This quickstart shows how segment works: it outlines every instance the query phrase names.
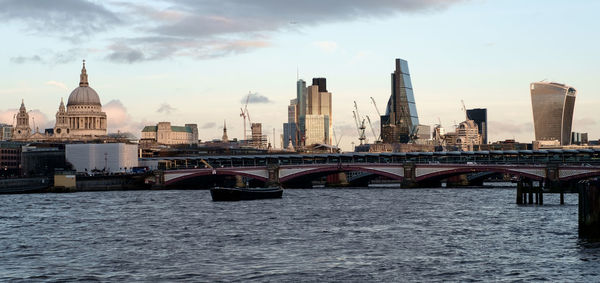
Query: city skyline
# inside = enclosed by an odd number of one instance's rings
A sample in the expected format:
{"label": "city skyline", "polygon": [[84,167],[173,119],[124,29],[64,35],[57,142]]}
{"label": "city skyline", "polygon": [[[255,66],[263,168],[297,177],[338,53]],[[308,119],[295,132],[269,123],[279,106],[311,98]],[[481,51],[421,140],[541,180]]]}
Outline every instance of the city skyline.
{"label": "city skyline", "polygon": [[[55,112],[61,97],[66,99],[77,84],[81,59],[87,59],[91,83],[100,95],[109,120],[109,132],[128,131],[139,136],[143,126],[169,120],[175,124],[198,123],[200,139],[208,140],[222,137],[222,120],[227,119],[229,138],[241,138],[242,126],[239,110],[245,95],[250,91],[258,93],[249,108],[253,121],[263,123],[263,131],[271,138],[271,129],[277,129],[276,147],[280,145],[281,126],[287,119],[287,105],[296,92],[296,78],[326,77],[333,94],[333,128],[342,139],[340,145],[349,151],[351,142],[359,143],[352,120],[352,101],[357,100],[362,114],[377,116],[369,98],[373,96],[381,109],[390,95],[389,78],[393,58],[402,58],[410,62],[411,76],[421,124],[436,125],[438,116],[447,130],[464,119],[460,101],[464,100],[468,108],[488,108],[489,140],[515,139],[530,143],[534,138],[529,83],[546,79],[574,86],[579,92],[575,108],[573,131],[589,133],[591,140],[600,136],[594,110],[600,104],[599,87],[596,83],[598,59],[590,55],[599,47],[598,39],[592,36],[593,8],[600,4],[580,1],[563,5],[558,1],[533,1],[529,3],[481,1],[400,1],[396,4],[374,2],[370,8],[352,0],[331,13],[329,20],[309,21],[314,8],[309,3],[286,9],[267,1],[257,1],[244,17],[239,3],[231,1],[232,11],[222,12],[206,3],[188,6],[167,2],[152,2],[146,6],[76,1],[72,8],[81,10],[87,21],[63,21],[61,15],[75,13],[66,4],[74,1],[56,1],[52,7],[34,7],[27,3],[4,1],[0,16],[8,24],[0,28],[10,40],[6,42],[2,68],[0,122],[11,124],[23,98],[40,129],[53,126]],[[567,8],[579,16],[568,22],[551,21]],[[568,35],[570,39],[561,44],[551,41],[553,33]],[[266,17],[258,11],[261,7],[271,11],[286,11],[279,16]],[[129,22],[122,16],[132,10],[145,11]],[[141,27],[151,19],[161,20],[152,29]],[[211,34],[201,34],[196,26],[207,27]],[[203,42],[183,42],[198,35]],[[241,19],[251,21],[250,26],[240,26]],[[173,42],[160,44],[158,34],[162,40],[171,38]],[[115,24],[99,21],[112,18]],[[134,36],[139,29],[143,36]]]}

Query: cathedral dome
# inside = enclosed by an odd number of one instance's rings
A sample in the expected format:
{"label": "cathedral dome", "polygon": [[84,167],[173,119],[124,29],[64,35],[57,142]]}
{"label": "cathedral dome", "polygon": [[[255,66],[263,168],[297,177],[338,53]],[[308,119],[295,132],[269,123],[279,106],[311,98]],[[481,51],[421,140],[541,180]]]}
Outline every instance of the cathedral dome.
{"label": "cathedral dome", "polygon": [[84,60],[82,69],[80,77],[80,82],[79,87],[73,90],[68,99],[67,106],[80,105],[96,105],[101,106],[100,98],[99,97],[95,90],[89,87],[88,78],[85,66],[85,60]]}
{"label": "cathedral dome", "polygon": [[72,91],[68,99],[67,106],[78,105],[101,105],[100,99],[98,95],[95,90],[88,86],[80,86]]}

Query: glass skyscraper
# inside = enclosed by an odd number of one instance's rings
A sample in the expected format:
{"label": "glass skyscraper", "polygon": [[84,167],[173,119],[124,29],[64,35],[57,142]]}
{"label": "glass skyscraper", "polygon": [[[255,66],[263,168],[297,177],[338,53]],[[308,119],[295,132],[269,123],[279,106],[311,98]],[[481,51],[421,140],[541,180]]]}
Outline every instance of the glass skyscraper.
{"label": "glass skyscraper", "polygon": [[385,116],[381,116],[381,128],[382,138],[384,143],[407,143],[416,136],[419,122],[416,105],[413,92],[411,79],[407,61],[400,59],[395,59],[395,65],[396,69],[391,75],[391,95],[387,104]]}
{"label": "glass skyscraper", "polygon": [[536,141],[548,141],[555,140],[559,141],[561,145],[569,145],[571,134],[575,100],[577,92],[575,88],[564,84],[541,82],[534,82],[530,86],[535,134]]}

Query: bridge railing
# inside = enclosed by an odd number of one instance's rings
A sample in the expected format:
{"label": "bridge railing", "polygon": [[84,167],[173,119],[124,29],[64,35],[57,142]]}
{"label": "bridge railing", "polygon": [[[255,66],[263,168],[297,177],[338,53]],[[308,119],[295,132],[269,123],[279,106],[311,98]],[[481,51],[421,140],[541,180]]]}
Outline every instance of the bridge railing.
{"label": "bridge railing", "polygon": [[167,157],[158,160],[158,169],[169,170],[208,168],[202,161],[203,160],[215,168],[242,167],[263,167],[273,163],[281,166],[290,165],[333,164],[404,164],[408,163],[421,164],[463,164],[472,165],[476,164],[513,165],[528,165],[555,164],[559,166],[600,166],[600,152],[593,151],[588,153],[574,152],[537,154],[517,153],[460,153],[456,152],[440,153],[364,154],[293,155],[267,155],[245,156],[200,156],[171,158]]}

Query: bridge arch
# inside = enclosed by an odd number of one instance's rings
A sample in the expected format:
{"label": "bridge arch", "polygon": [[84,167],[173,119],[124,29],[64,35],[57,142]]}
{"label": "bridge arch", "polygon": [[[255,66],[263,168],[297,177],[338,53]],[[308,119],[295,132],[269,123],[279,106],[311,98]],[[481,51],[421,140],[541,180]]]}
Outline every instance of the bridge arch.
{"label": "bridge arch", "polygon": [[219,170],[204,169],[200,169],[189,172],[172,172],[166,171],[165,175],[170,173],[173,174],[184,174],[164,182],[166,186],[173,185],[179,182],[194,178],[208,176],[234,176],[238,175],[263,182],[267,182],[268,178],[258,175],[239,170],[217,169]]}
{"label": "bridge arch", "polygon": [[[392,173],[388,170],[384,170],[384,168],[379,169],[373,166],[342,165],[337,164],[330,164],[332,165],[319,166],[307,168],[304,170],[281,177],[280,178],[280,183],[288,183],[295,180],[306,177],[313,176],[322,176],[334,173],[349,172],[355,171],[362,172],[370,173],[378,176],[382,176],[394,180],[403,181],[403,171],[399,174]],[[282,168],[283,169],[290,169],[288,168]]]}
{"label": "bridge arch", "polygon": [[509,174],[528,178],[534,180],[543,180],[545,177],[545,168],[539,167],[534,167],[526,169],[519,169],[517,168],[513,169],[504,167],[488,166],[463,166],[459,167],[446,168],[448,170],[441,170],[430,173],[425,174],[418,176],[414,179],[418,182],[425,181],[433,179],[437,179],[439,180],[454,176],[471,173],[488,172]]}

